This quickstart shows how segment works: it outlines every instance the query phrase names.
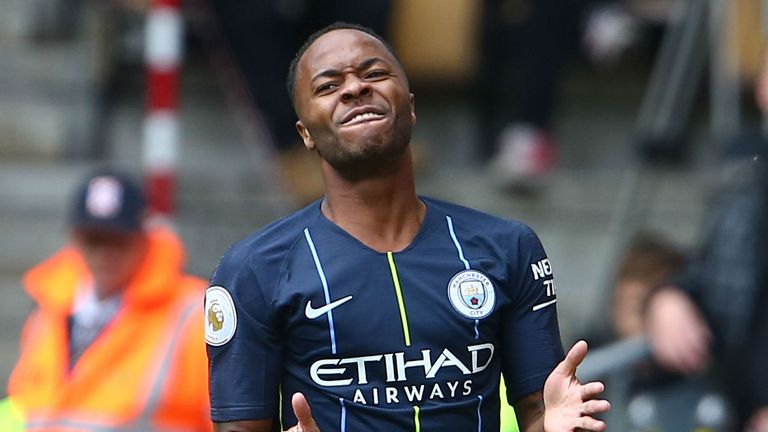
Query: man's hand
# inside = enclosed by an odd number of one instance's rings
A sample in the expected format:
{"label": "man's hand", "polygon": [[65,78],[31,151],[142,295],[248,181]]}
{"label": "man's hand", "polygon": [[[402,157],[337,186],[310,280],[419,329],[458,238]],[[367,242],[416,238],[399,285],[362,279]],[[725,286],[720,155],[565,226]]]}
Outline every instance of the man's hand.
{"label": "man's hand", "polygon": [[580,383],[575,374],[577,368],[585,358],[588,350],[587,343],[583,341],[579,341],[571,348],[566,357],[554,370],[546,380],[543,393],[545,409],[544,414],[544,432],[601,431],[606,430],[606,425],[603,421],[595,419],[592,415],[607,412],[610,408],[610,403],[606,400],[598,400],[593,398],[604,391],[604,385],[599,382]]}
{"label": "man's hand", "polygon": [[287,432],[320,432],[319,429],[312,416],[310,407],[306,399],[302,393],[294,393],[291,402],[293,410],[298,422],[296,425],[287,430]]}
{"label": "man's hand", "polygon": [[648,335],[654,359],[663,367],[672,371],[689,375],[705,372],[709,360],[712,335],[706,322],[694,303],[685,294],[674,288],[664,288],[653,296],[648,307],[647,322]]}

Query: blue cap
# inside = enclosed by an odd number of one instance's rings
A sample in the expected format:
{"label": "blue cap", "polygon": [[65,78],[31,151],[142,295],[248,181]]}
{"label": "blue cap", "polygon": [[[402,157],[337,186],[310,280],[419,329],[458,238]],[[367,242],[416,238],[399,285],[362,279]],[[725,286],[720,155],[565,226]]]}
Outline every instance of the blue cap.
{"label": "blue cap", "polygon": [[73,205],[70,217],[70,224],[77,229],[99,229],[119,231],[136,231],[142,229],[142,223],[146,208],[146,200],[143,191],[133,179],[124,173],[109,169],[103,169],[87,177],[78,190]]}

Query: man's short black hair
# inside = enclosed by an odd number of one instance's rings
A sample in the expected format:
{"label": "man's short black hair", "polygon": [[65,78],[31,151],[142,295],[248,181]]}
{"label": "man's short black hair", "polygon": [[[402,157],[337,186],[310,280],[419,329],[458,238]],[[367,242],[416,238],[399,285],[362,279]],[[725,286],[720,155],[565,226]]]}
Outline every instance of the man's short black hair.
{"label": "man's short black hair", "polygon": [[294,91],[296,82],[297,68],[299,62],[306,51],[315,41],[325,34],[335,30],[341,30],[345,29],[361,31],[377,39],[382,43],[398,62],[398,66],[402,69],[402,65],[399,56],[392,46],[382,37],[371,28],[357,24],[342,22],[336,22],[317,31],[310,36],[299,49],[290,64],[287,77],[287,88],[290,101],[295,105]]}

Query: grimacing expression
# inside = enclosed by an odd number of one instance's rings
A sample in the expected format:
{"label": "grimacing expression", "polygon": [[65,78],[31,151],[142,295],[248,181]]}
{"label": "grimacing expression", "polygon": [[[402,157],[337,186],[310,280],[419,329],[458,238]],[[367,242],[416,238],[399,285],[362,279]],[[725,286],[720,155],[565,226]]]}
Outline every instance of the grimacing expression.
{"label": "grimacing expression", "polygon": [[299,120],[296,125],[306,147],[311,150],[317,150],[321,157],[341,173],[357,173],[384,165],[399,158],[410,142],[412,128],[415,123],[414,100],[409,90],[406,76],[399,63],[384,45],[374,37],[358,30],[340,29],[324,34],[309,47],[299,62],[295,90],[295,105]]}

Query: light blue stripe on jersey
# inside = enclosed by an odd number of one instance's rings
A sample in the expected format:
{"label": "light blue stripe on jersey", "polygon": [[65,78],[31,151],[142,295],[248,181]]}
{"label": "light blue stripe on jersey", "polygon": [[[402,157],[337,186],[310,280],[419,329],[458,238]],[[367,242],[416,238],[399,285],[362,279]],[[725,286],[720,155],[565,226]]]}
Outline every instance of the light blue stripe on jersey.
{"label": "light blue stripe on jersey", "polygon": [[[455,233],[452,218],[446,214],[447,225],[454,244],[457,250],[459,258],[465,266],[465,270],[470,270],[470,264],[468,260],[464,257],[463,250],[459,241]],[[475,339],[479,339],[479,331],[478,327],[479,323],[479,320],[475,320],[474,327]]]}
{"label": "light blue stripe on jersey", "polygon": [[482,432],[482,423],[481,406],[483,401],[483,397],[482,395],[478,395],[479,402],[478,405],[477,409],[478,423],[478,432]]}
{"label": "light blue stripe on jersey", "polygon": [[452,219],[450,216],[446,216],[446,218],[449,230],[451,236],[458,253],[460,259],[464,265],[466,270],[470,269],[469,261],[465,259],[462,248],[455,233]]}
{"label": "light blue stripe on jersey", "polygon": [[340,430],[341,432],[345,432],[346,430],[346,409],[345,405],[344,400],[343,398],[339,398],[340,403],[341,407],[341,411]]}
{"label": "light blue stripe on jersey", "polygon": [[[313,257],[315,265],[323,287],[324,295],[326,304],[331,303],[329,289],[325,275],[308,228],[304,228],[304,233]],[[327,314],[328,316],[329,327],[331,343],[331,350],[333,354],[337,354],[335,333],[332,310],[328,310]]]}

